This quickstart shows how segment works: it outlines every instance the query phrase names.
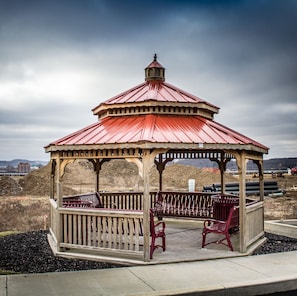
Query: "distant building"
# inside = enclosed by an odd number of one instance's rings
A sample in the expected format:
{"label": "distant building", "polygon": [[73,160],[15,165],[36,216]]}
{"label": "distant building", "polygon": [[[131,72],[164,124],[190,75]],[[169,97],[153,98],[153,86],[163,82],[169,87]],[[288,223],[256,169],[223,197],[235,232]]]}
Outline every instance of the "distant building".
{"label": "distant building", "polygon": [[19,163],[18,166],[18,173],[29,173],[31,169],[30,164],[28,163]]}

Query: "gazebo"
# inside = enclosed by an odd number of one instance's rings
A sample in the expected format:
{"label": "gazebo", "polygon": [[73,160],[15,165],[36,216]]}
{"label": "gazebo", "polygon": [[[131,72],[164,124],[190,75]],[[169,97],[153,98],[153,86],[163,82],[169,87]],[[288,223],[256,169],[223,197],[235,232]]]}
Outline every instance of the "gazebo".
{"label": "gazebo", "polygon": [[[94,115],[98,117],[98,121],[93,124],[53,142],[45,147],[45,151],[50,153],[51,165],[51,190],[50,195],[51,213],[50,240],[52,248],[58,256],[72,256],[117,262],[150,262],[150,211],[156,200],[156,193],[150,191],[150,169],[155,166],[159,173],[159,190],[163,191],[162,175],[167,163],[175,159],[208,159],[217,162],[221,175],[221,193],[224,194],[226,163],[231,160],[236,160],[239,174],[239,253],[248,254],[264,241],[264,200],[263,155],[269,152],[267,147],[215,121],[213,116],[219,112],[219,107],[165,82],[165,69],[157,60],[156,54],[153,60],[145,69],[145,81],[138,85],[100,104],[92,109]],[[103,205],[101,209],[88,207],[66,208],[63,204],[63,176],[67,165],[79,159],[85,159],[93,164],[96,180],[94,188]],[[114,159],[123,159],[136,164],[144,183],[143,192],[120,192],[108,193],[100,192],[99,184],[100,172],[103,163]],[[251,159],[258,167],[260,190],[260,198],[250,205],[246,203],[246,162]],[[141,225],[144,231],[129,232],[132,226]],[[197,193],[200,198],[209,198],[210,193]]]}

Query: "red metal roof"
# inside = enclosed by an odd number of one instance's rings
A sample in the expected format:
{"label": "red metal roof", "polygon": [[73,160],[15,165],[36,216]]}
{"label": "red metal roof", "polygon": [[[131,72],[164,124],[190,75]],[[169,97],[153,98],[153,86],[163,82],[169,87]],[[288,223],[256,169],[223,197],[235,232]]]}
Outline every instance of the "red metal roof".
{"label": "red metal roof", "polygon": [[107,117],[70,135],[53,142],[48,146],[57,145],[81,145],[135,143],[147,142],[154,143],[198,143],[221,144],[233,144],[244,145],[251,144],[264,149],[268,149],[267,147],[249,138],[214,121],[198,116],[180,116],[147,114],[148,115],[115,117]]}
{"label": "red metal roof", "polygon": [[202,102],[208,105],[219,109],[219,107],[209,103],[202,99],[193,95],[170,84],[165,82],[153,81],[155,82],[145,82],[118,95],[104,102],[93,109],[94,110],[100,106],[103,105],[122,104],[127,103],[142,102],[147,101],[168,102],[191,103],[200,103]]}
{"label": "red metal roof", "polygon": [[[257,147],[267,153],[268,149],[267,147],[241,134],[218,123],[213,120],[213,114],[218,113],[219,107],[211,104],[200,98],[178,88],[164,81],[165,77],[162,69],[159,74],[154,72],[155,68],[163,68],[157,61],[157,57],[155,54],[154,61],[145,69],[152,68],[152,76],[146,72],[146,81],[100,104],[93,109],[93,113],[99,116],[99,121],[93,124],[49,144],[46,148],[53,146],[107,145],[123,144],[139,146],[143,144],[150,144],[150,148],[154,148],[153,143],[162,144],[155,147],[167,148],[166,144],[186,144],[215,144],[213,149],[218,149],[218,144],[233,145],[243,145],[239,147],[233,149],[244,149],[253,150]],[[123,107],[124,112],[116,112]],[[165,109],[158,108],[165,105]],[[52,149],[61,149],[56,147]],[[140,108],[144,107],[144,111]],[[171,113],[167,113],[169,109]]]}

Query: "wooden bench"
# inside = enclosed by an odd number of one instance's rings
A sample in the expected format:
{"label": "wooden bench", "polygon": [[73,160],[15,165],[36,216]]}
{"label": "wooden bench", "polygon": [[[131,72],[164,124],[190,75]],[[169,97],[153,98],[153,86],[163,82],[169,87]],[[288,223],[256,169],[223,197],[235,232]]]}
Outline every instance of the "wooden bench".
{"label": "wooden bench", "polygon": [[99,208],[103,208],[102,202],[101,201],[99,192],[91,192],[93,193],[89,193],[74,195],[63,197],[63,207],[84,207]]}
{"label": "wooden bench", "polygon": [[93,204],[92,201],[76,199],[66,199],[68,200],[63,200],[63,207],[70,208],[76,207],[83,208],[91,208]]}
{"label": "wooden bench", "polygon": [[228,204],[234,205],[238,205],[239,201],[238,196],[231,195],[225,194],[219,194],[200,192],[167,192],[161,191],[157,193],[154,209],[155,216],[161,219],[163,217],[174,217],[203,218],[219,218],[219,207],[218,203],[214,209],[215,204],[214,202],[219,199],[224,201],[223,207],[224,206],[226,210]]}
{"label": "wooden bench", "polygon": [[[233,206],[229,211],[227,219],[225,221],[213,219],[208,219],[204,221],[204,225],[202,233],[202,248],[203,248],[207,245],[215,243],[218,244],[222,244],[230,248],[231,251],[233,251],[233,248],[230,237],[231,233],[233,233],[235,229],[238,230],[239,208],[239,206]],[[211,241],[207,243],[206,242],[206,237],[208,233],[212,233],[217,234],[221,236],[223,235],[223,238]]]}

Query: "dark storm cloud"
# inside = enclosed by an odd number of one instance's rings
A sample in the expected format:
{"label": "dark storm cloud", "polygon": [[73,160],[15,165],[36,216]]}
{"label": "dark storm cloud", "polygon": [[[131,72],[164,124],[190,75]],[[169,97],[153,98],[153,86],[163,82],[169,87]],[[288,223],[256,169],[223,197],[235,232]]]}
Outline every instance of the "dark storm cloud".
{"label": "dark storm cloud", "polygon": [[[296,91],[297,63],[295,58],[297,49],[297,1],[262,0],[258,1],[188,1],[133,1],[93,0],[67,1],[11,0],[0,2],[0,111],[1,139],[7,137],[21,139],[21,133],[27,136],[21,141],[30,141],[30,130],[34,138],[39,137],[45,141],[40,147],[35,146],[35,154],[43,155],[42,147],[52,141],[96,120],[90,110],[99,103],[143,81],[144,77],[143,68],[150,63],[155,51],[166,70],[166,81],[221,107],[220,113],[214,119],[271,147],[272,156],[297,156],[293,149],[297,144],[295,128],[297,123]],[[14,149],[2,147],[1,158],[13,158],[4,154]],[[19,133],[19,125],[27,132]],[[20,153],[15,149],[14,154]]]}

